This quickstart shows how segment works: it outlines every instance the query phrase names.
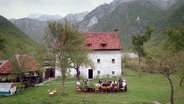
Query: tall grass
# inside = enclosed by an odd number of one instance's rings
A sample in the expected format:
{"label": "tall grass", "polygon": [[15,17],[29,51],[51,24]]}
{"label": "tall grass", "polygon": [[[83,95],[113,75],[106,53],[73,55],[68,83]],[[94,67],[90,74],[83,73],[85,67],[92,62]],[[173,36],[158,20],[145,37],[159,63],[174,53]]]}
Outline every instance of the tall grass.
{"label": "tall grass", "polygon": [[[76,79],[69,79],[65,80],[68,82],[65,87],[67,94],[66,96],[61,96],[61,80],[59,79],[53,81],[46,84],[46,85],[39,87],[35,87],[27,89],[25,92],[15,94],[15,95],[7,97],[1,96],[0,97],[0,104],[154,104],[154,101],[157,101],[163,104],[169,103],[169,99],[170,89],[169,83],[166,78],[158,74],[152,74],[144,72],[142,72],[142,78],[140,79],[137,72],[133,70],[128,69],[124,69],[124,73],[129,73],[134,76],[124,76],[126,80],[128,86],[128,90],[127,92],[115,93],[76,93],[75,90],[75,85]],[[184,104],[184,87],[179,87],[179,76],[178,78],[175,74],[172,78],[174,80],[175,88],[175,93],[174,97],[175,101],[176,104]],[[49,96],[47,91],[49,90],[47,89],[53,89],[55,88],[59,89],[57,95],[53,96]],[[96,79],[92,81],[96,83],[97,83],[99,79]],[[110,79],[114,81],[114,78]],[[104,80],[106,79],[102,79],[100,80]]]}

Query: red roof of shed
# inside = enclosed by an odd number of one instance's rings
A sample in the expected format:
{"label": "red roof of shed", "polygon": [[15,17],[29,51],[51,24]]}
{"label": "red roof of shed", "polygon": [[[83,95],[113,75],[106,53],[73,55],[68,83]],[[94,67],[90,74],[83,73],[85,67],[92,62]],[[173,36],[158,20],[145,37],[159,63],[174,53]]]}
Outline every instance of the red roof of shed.
{"label": "red roof of shed", "polygon": [[[31,56],[25,55],[20,55],[18,54],[14,56],[15,59],[20,66],[24,64],[25,71],[26,69],[28,72],[32,71],[36,71],[37,69],[36,63],[32,58]],[[2,74],[6,74],[10,73],[10,72],[12,69],[11,62],[8,60],[2,60],[1,64],[0,65],[0,73]]]}
{"label": "red roof of shed", "polygon": [[1,60],[0,69],[0,73],[4,73],[2,74],[7,73],[8,73],[10,69],[11,65],[10,66],[10,61],[8,60]]}
{"label": "red roof of shed", "polygon": [[88,46],[89,47],[96,50],[121,50],[122,48],[120,40],[118,35],[118,31],[114,31],[116,32],[87,32],[83,34],[86,36],[86,43]]}

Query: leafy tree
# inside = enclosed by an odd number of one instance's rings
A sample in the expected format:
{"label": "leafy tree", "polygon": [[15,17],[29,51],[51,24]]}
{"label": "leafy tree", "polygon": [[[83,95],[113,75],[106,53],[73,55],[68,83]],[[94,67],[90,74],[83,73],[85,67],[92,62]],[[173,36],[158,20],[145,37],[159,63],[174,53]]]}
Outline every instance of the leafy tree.
{"label": "leafy tree", "polygon": [[46,68],[42,66],[44,65],[48,65],[52,68],[54,69],[55,67],[55,55],[49,50],[48,50],[41,46],[37,46],[39,47],[35,47],[34,51],[31,53],[32,57],[33,57],[37,64],[39,74],[40,80],[41,78],[40,82],[42,82],[43,77],[42,76],[43,74],[41,73],[44,73],[45,69],[43,68]]}
{"label": "leafy tree", "polygon": [[184,26],[181,26],[176,29],[172,28],[171,28],[167,30],[166,31],[167,36],[168,35],[167,47],[168,47],[173,51],[175,52],[182,51],[184,50]]}
{"label": "leafy tree", "polygon": [[[184,81],[184,65],[182,63],[179,67],[178,74],[180,78],[179,85],[182,86],[182,84]],[[183,57],[184,57],[184,56],[180,56]],[[183,63],[184,63],[184,62],[183,61]]]}
{"label": "leafy tree", "polygon": [[171,75],[177,72],[178,61],[179,57],[178,54],[174,54],[170,51],[166,50],[162,47],[158,47],[156,48],[152,48],[149,53],[147,57],[147,59],[149,62],[150,71],[151,70],[155,71],[153,72],[158,72],[162,74],[163,76],[167,78],[170,84],[170,90],[171,88],[170,96],[170,100],[171,104],[174,104],[174,87],[173,82],[171,78]]}
{"label": "leafy tree", "polygon": [[[146,54],[144,48],[144,43],[148,41],[150,38],[153,31],[153,29],[149,27],[147,27],[145,33],[143,34],[136,34],[132,35],[132,39],[133,49],[134,50],[137,52],[139,59],[138,57],[139,66],[138,70],[140,71],[141,69],[140,63],[141,59],[142,56],[143,58]],[[139,74],[140,78],[141,76],[139,72]]]}
{"label": "leafy tree", "polygon": [[[20,41],[20,42],[16,42],[16,46],[18,47],[14,48],[14,50],[10,49],[9,48],[5,50],[6,52],[6,56],[4,56],[4,58],[9,60],[11,65],[11,69],[13,70],[10,70],[11,75],[18,77],[20,83],[23,84],[23,78],[25,75],[25,73],[29,72],[30,67],[32,64],[36,64],[36,65],[38,64],[30,62],[27,60],[31,58],[32,61],[32,57],[33,49],[28,46],[28,45],[22,43],[24,42]],[[30,82],[29,83],[30,85]]]}
{"label": "leafy tree", "polygon": [[176,29],[172,28],[167,30],[166,32],[168,36],[168,39],[166,43],[166,48],[167,46],[168,50],[172,51],[174,53],[178,54],[180,57],[180,62],[178,63],[179,65],[178,67],[179,71],[178,71],[180,78],[180,85],[181,87],[184,79],[184,73],[183,75],[184,71],[184,67],[183,64],[184,63],[182,55],[183,57],[184,55],[184,26],[181,26]]}
{"label": "leafy tree", "polygon": [[22,55],[18,54],[14,56],[12,56],[14,57],[10,59],[10,61],[12,68],[11,73],[19,78],[19,81],[22,85],[23,83],[23,78],[25,74],[27,71],[26,60],[27,62],[25,55]]}
{"label": "leafy tree", "polygon": [[[92,61],[88,58],[88,54],[89,50],[86,46],[84,43],[84,45],[80,45],[84,47],[80,47],[78,51],[75,51],[75,54],[74,52],[71,56],[70,54],[71,63],[71,67],[75,69],[77,73],[76,75],[77,79],[78,80],[79,80],[80,72],[80,67],[83,66],[89,66],[93,67],[93,65]],[[85,42],[83,41],[82,41],[83,43]]]}
{"label": "leafy tree", "polygon": [[170,95],[170,100],[171,104],[174,104],[174,87],[173,82],[171,78],[171,75],[176,73],[178,71],[179,74],[181,78],[180,82],[180,86],[181,86],[184,78],[184,68],[183,63],[184,61],[182,57],[184,56],[184,26],[182,26],[177,29],[173,29],[173,28],[167,30],[166,33],[168,35],[168,39],[159,46],[160,47],[154,48],[150,51],[148,56],[147,59],[147,63],[149,63],[149,67],[153,70],[156,70],[156,72],[160,72],[161,74],[167,78],[170,83],[171,92]]}
{"label": "leafy tree", "polygon": [[65,94],[64,85],[67,72],[68,69],[72,67],[71,66],[70,56],[74,54],[79,50],[80,50],[81,44],[83,39],[82,35],[78,30],[75,25],[69,24],[69,22],[65,21],[64,23],[60,23],[52,21],[50,22],[48,22],[48,28],[46,30],[46,34],[44,38],[44,45],[48,47],[56,54],[59,67],[61,68],[62,80],[62,88],[61,93],[64,94]]}

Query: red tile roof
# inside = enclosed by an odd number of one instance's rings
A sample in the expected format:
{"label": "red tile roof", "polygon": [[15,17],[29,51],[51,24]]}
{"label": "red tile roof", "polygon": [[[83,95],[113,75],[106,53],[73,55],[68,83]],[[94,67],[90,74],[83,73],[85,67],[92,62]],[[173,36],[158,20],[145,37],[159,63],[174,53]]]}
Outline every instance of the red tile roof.
{"label": "red tile roof", "polygon": [[2,74],[7,73],[8,73],[10,69],[11,65],[10,66],[10,61],[8,60],[1,60],[0,71],[0,73],[4,73]]}
{"label": "red tile roof", "polygon": [[33,61],[33,58],[31,56],[25,55],[21,55],[17,54],[15,57],[17,61],[20,65],[24,65],[24,68],[28,71],[36,71],[37,69],[36,63],[34,59]]}
{"label": "red tile roof", "polygon": [[89,47],[95,50],[121,50],[122,48],[120,40],[118,35],[118,31],[113,31],[115,32],[87,32],[83,34],[86,36],[86,43],[88,46]]}
{"label": "red tile roof", "polygon": [[[18,55],[18,54],[14,56],[15,60],[17,61],[19,65],[23,65],[24,62],[24,67],[28,72],[32,71],[36,71],[37,69],[36,63],[32,58],[31,56],[25,55]],[[9,60],[4,60],[0,66],[0,73],[5,74],[11,73],[10,72],[12,68],[11,63]]]}

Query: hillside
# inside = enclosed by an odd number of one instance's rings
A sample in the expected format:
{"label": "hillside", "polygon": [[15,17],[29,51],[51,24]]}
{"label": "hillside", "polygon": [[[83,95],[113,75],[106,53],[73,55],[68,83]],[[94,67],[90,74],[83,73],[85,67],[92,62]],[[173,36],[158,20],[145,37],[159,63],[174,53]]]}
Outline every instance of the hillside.
{"label": "hillside", "polygon": [[[171,25],[177,26],[183,24],[183,15],[181,11],[183,11],[184,10],[182,5],[183,1],[184,0],[170,0],[168,1],[162,0],[115,0],[109,4],[104,4],[98,7],[84,17],[84,20],[79,23],[80,29],[81,27],[83,31],[112,31],[116,28],[119,28],[119,34],[123,47],[124,51],[131,51],[131,42],[132,34],[137,33],[142,33],[146,30],[145,29],[146,26],[150,26],[155,28],[154,35],[152,39],[148,44],[147,46],[157,45],[157,44],[165,38],[167,38],[162,34],[163,30],[164,30]],[[94,24],[92,25],[89,26],[89,24]],[[84,24],[88,26],[82,26],[84,25]],[[108,10],[110,11],[105,11]]]}
{"label": "hillside", "polygon": [[9,52],[13,54],[14,52],[15,54],[17,50],[18,51],[20,52],[24,50],[21,50],[25,48],[25,47],[29,49],[33,48],[33,44],[34,46],[37,45],[33,40],[32,40],[26,35],[21,31],[13,24],[5,18],[1,16],[0,17],[0,36],[5,42],[5,51],[8,56],[8,54]]}
{"label": "hillside", "polygon": [[167,38],[167,35],[165,34],[165,30],[169,28],[177,28],[179,26],[184,25],[184,1],[182,0],[178,0],[178,2],[170,8],[166,10],[162,16],[163,17],[159,20],[161,21],[158,21],[158,26],[157,24],[156,29],[153,37],[150,42],[147,43],[149,44],[145,45],[148,47],[156,45],[163,41],[163,40]]}
{"label": "hillside", "polygon": [[35,19],[23,18],[22,19],[12,20],[10,21],[15,25],[22,31],[32,39],[36,42],[37,42],[39,43],[41,39],[42,36],[43,38],[44,33],[44,29],[45,29],[47,25],[47,21],[40,21]]}
{"label": "hillside", "polygon": [[[131,35],[134,33],[142,33],[144,30],[146,26],[150,26],[154,27],[157,26],[161,18],[163,18],[162,15],[164,14],[164,10],[162,8],[158,8],[156,5],[149,1],[145,0],[135,0],[137,1],[132,0],[128,2],[123,2],[120,0],[116,0],[109,4],[105,4],[98,7],[93,11],[92,10],[93,17],[95,16],[96,16],[98,22],[96,23],[92,26],[83,30],[92,31],[112,31],[116,28],[119,28],[119,35],[121,39],[121,41],[123,45],[124,50],[129,50],[131,47]],[[111,11],[110,13],[109,11],[106,13],[101,17],[98,16],[95,12],[101,9],[101,11],[105,11],[108,6]],[[88,18],[92,17],[89,13],[85,18],[87,19],[85,20],[89,20]],[[83,23],[88,22],[86,21],[82,21]]]}
{"label": "hillside", "polygon": [[[123,50],[127,51],[131,50],[131,40],[132,34],[137,33],[142,33],[146,30],[145,29],[146,26],[150,26],[155,28],[154,35],[150,42],[149,42],[147,46],[157,45],[159,42],[166,38],[163,33],[163,29],[164,30],[168,27],[175,27],[179,25],[182,25],[184,20],[183,18],[184,16],[183,12],[184,8],[184,1],[182,0],[115,0],[108,4],[103,4],[95,8],[95,9],[88,13],[88,12],[80,14],[70,14],[63,18],[70,20],[72,23],[76,23],[81,31],[86,32],[105,32],[114,31],[115,27],[119,29],[119,35],[123,46]],[[13,23],[23,31],[30,37],[36,41],[38,42],[43,35],[44,33],[44,29],[46,26],[46,22],[42,21],[35,20],[27,18],[22,19],[12,20]],[[62,22],[64,20],[62,19],[58,21]]]}
{"label": "hillside", "polygon": [[[182,0],[181,0],[177,2],[177,4],[168,10],[168,15],[166,21],[165,19],[165,24],[172,27],[175,27],[179,25],[184,25],[184,1]],[[171,12],[169,14],[169,11],[173,11]]]}
{"label": "hillside", "polygon": [[67,20],[73,23],[76,23],[83,20],[83,17],[89,12],[83,12],[81,13],[73,14],[69,14],[67,15],[63,18],[62,18],[57,15],[41,15],[41,14],[37,16],[38,15],[32,15],[26,18],[16,19],[11,19],[10,21],[22,31],[32,39],[36,42],[39,43],[41,42],[41,39],[45,33],[45,29],[47,26],[47,22],[50,20],[54,20],[59,22],[63,22],[63,21]]}

